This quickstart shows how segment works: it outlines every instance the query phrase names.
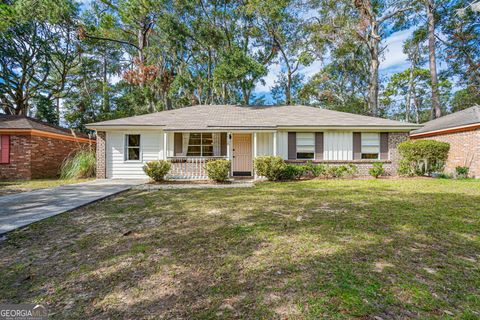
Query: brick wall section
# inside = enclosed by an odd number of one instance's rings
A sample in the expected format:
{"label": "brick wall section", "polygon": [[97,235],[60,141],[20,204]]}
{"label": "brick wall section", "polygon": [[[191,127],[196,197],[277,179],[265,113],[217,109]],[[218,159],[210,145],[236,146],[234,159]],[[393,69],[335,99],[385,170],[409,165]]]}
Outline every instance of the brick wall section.
{"label": "brick wall section", "polygon": [[27,135],[10,135],[10,164],[0,164],[0,180],[27,180],[31,179],[31,168],[30,164],[31,154],[31,136]]}
{"label": "brick wall section", "polygon": [[[61,166],[65,158],[66,158],[76,151],[81,148],[87,148],[89,144],[47,137],[31,136],[31,179],[49,178],[58,176],[60,173]],[[94,148],[94,145],[90,147]]]}
{"label": "brick wall section", "polygon": [[470,167],[470,175],[473,177],[480,178],[480,130],[472,130],[470,131],[456,132],[447,134],[422,138],[421,139],[435,140],[450,143],[450,148],[449,155],[446,163],[445,172],[451,173],[455,172],[455,167],[460,166],[466,166]]}
{"label": "brick wall section", "polygon": [[0,179],[7,180],[25,180],[41,178],[53,178],[59,175],[61,165],[64,159],[74,151],[81,147],[86,147],[89,143],[79,143],[72,141],[47,137],[24,135],[10,135],[10,164],[0,164]]}
{"label": "brick wall section", "polygon": [[391,169],[390,174],[396,176],[398,173],[399,161],[400,163],[401,157],[397,147],[399,143],[409,140],[409,133],[405,132],[398,132],[394,133],[392,132],[388,134],[389,155],[389,159],[391,162]]}
{"label": "brick wall section", "polygon": [[96,149],[96,159],[97,163],[96,170],[96,178],[99,179],[106,179],[106,133],[103,131],[97,131],[96,136],[97,140]]}

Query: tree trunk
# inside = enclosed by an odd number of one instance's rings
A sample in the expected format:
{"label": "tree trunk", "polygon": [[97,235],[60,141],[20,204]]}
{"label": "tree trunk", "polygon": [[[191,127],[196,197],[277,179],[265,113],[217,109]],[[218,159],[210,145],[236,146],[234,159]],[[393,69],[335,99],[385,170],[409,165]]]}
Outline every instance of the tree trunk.
{"label": "tree trunk", "polygon": [[108,91],[108,85],[107,60],[107,56],[106,49],[104,46],[103,59],[103,66],[102,64],[103,70],[103,77],[102,92],[103,96],[102,107],[104,113],[106,113],[110,112],[109,98]]}
{"label": "tree trunk", "polygon": [[428,31],[429,53],[429,63],[431,79],[431,85],[432,107],[431,118],[437,118],[441,117],[441,112],[439,95],[438,86],[438,78],[436,66],[436,55],[435,32],[435,28],[434,5],[433,0],[427,0],[426,4],[428,23]]}
{"label": "tree trunk", "polygon": [[368,107],[371,115],[376,115],[378,111],[378,103],[379,83],[378,85],[379,77],[379,40],[376,38],[372,38],[371,43],[370,53],[371,57],[370,62],[370,68],[369,95],[368,99],[369,103]]}
{"label": "tree trunk", "polygon": [[409,75],[408,90],[406,99],[405,114],[405,119],[408,123],[410,120],[410,113],[411,99],[413,90],[414,82],[414,66],[412,63],[412,67],[411,65]]}
{"label": "tree trunk", "polygon": [[292,75],[290,71],[288,71],[287,80],[286,88],[285,92],[286,100],[285,98],[285,103],[286,105],[290,105],[292,103],[291,98],[291,89]]}

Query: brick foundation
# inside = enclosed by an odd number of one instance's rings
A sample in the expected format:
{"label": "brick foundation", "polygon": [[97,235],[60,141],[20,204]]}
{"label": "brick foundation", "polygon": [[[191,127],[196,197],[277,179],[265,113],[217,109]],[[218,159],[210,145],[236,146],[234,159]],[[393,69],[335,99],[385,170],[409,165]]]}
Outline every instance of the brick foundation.
{"label": "brick foundation", "polygon": [[420,139],[434,140],[449,143],[450,145],[450,149],[445,169],[445,172],[450,173],[454,173],[457,166],[466,166],[470,168],[469,176],[480,178],[480,130],[472,130],[468,131],[456,132],[422,138]]}
{"label": "brick foundation", "polygon": [[89,143],[71,141],[58,138],[30,135],[20,135],[10,134],[10,162],[7,164],[0,164],[0,179],[5,180],[25,180],[43,178],[53,178],[59,175],[61,165],[64,159],[76,150],[83,147],[87,147]]}

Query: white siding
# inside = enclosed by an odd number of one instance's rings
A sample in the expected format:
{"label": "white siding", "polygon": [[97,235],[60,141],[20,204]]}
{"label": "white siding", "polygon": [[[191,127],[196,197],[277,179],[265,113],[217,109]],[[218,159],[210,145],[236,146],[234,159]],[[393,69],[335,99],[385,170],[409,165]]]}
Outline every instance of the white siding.
{"label": "white siding", "polygon": [[333,131],[329,132],[324,132],[324,160],[353,160],[353,132],[337,131]]}
{"label": "white siding", "polygon": [[272,155],[273,155],[273,133],[257,133],[257,156]]}
{"label": "white siding", "polygon": [[[162,149],[163,141],[163,132],[139,131],[131,131],[126,132],[106,132],[106,164],[107,178],[126,178],[137,179],[148,178],[143,171],[143,166],[146,162],[156,160],[162,159],[163,155]],[[124,155],[125,143],[125,134],[141,134],[141,161],[125,161]]]}
{"label": "white siding", "polygon": [[288,159],[288,132],[286,131],[277,131],[277,155],[281,157],[286,160]]}

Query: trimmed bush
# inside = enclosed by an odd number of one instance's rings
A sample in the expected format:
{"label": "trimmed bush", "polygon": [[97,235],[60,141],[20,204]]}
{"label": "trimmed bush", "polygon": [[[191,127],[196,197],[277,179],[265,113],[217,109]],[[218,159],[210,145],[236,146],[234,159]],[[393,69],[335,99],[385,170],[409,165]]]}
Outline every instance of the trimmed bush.
{"label": "trimmed bush", "polygon": [[210,179],[219,182],[224,182],[228,180],[230,173],[230,161],[228,160],[215,160],[211,161],[206,162],[206,171],[209,178]]}
{"label": "trimmed bush", "polygon": [[370,171],[368,171],[370,175],[377,179],[380,176],[385,174],[385,170],[383,167],[383,163],[379,162],[375,162],[374,164],[373,162],[373,167],[368,170]]}
{"label": "trimmed bush", "polygon": [[457,166],[455,169],[457,179],[458,178],[468,178],[469,172],[469,167],[463,166]]}
{"label": "trimmed bush", "polygon": [[96,167],[96,158],[95,151],[90,149],[83,149],[73,153],[63,161],[60,175],[61,179],[72,179],[91,178],[95,177]]}
{"label": "trimmed bush", "polygon": [[399,152],[402,157],[399,167],[399,173],[403,175],[409,175],[407,176],[430,174],[433,172],[442,172],[450,149],[450,144],[433,140],[410,140],[400,143],[398,147]]}
{"label": "trimmed bush", "polygon": [[146,163],[143,167],[144,172],[152,179],[157,182],[159,181],[163,181],[166,175],[170,170],[171,168],[171,163],[165,160],[159,160],[157,161],[151,161]]}
{"label": "trimmed bush", "polygon": [[306,171],[306,167],[301,165],[299,165],[287,164],[282,171],[279,180],[292,180],[299,179],[304,175]]}
{"label": "trimmed bush", "polygon": [[282,178],[282,174],[285,169],[287,165],[281,157],[277,156],[262,156],[254,158],[254,167],[257,175],[265,177],[270,181],[277,181]]}

